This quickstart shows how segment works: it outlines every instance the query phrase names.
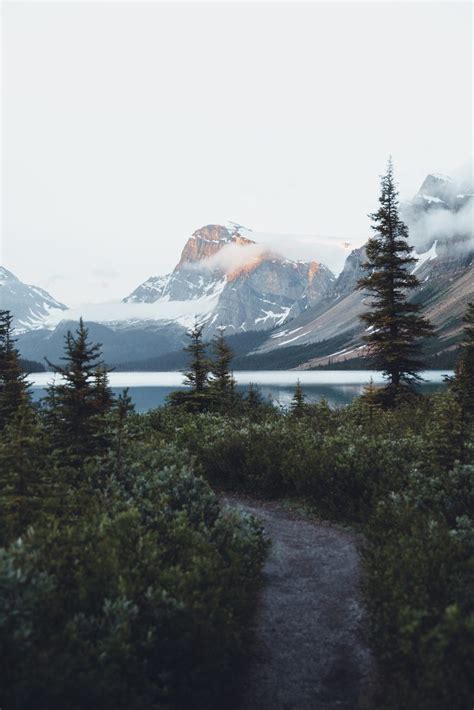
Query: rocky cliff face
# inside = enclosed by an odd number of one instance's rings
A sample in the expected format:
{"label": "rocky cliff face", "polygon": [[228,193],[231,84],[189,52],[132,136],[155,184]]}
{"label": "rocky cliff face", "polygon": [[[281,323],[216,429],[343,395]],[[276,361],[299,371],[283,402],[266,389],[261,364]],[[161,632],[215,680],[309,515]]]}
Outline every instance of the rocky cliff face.
{"label": "rocky cliff face", "polygon": [[302,313],[308,308],[326,297],[332,288],[334,276],[325,266],[315,261],[307,262],[289,260],[256,243],[241,232],[238,226],[207,225],[193,233],[186,243],[178,263],[173,272],[165,277],[152,277],[124,299],[124,303],[155,303],[166,299],[170,302],[197,301],[212,301],[207,314],[196,311],[209,331],[224,326],[232,332],[272,328]]}

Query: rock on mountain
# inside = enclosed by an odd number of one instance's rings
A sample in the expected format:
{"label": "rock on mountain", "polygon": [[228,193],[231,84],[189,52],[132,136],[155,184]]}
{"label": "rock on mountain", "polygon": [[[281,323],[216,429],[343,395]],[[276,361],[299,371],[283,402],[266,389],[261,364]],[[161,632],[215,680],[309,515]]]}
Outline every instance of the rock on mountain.
{"label": "rock on mountain", "polygon": [[270,329],[297,316],[326,297],[334,284],[334,276],[327,267],[315,261],[309,262],[289,260],[250,239],[240,226],[207,225],[193,233],[184,246],[179,262],[171,274],[161,277],[152,277],[142,284],[124,299],[124,303],[151,303],[163,306],[177,302],[190,301],[188,309],[191,313],[195,302],[195,314],[206,324],[206,328],[210,333],[218,327],[225,326],[229,332]]}
{"label": "rock on mountain", "polygon": [[66,306],[55,299],[47,292],[41,288],[23,283],[12,273],[5,268],[0,266],[0,308],[11,311],[14,317],[13,323],[16,333],[22,333],[43,327],[44,319],[48,317],[53,313],[60,313],[67,310]]}

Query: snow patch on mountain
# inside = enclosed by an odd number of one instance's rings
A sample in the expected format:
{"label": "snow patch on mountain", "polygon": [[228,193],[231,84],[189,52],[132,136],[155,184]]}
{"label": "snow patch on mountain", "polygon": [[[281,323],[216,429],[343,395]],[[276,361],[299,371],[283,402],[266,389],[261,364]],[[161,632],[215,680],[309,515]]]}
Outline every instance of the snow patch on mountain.
{"label": "snow patch on mountain", "polygon": [[53,312],[44,322],[44,327],[54,329],[61,321],[66,320],[76,321],[81,317],[85,320],[115,326],[123,327],[124,325],[131,326],[148,322],[166,323],[175,322],[187,328],[192,326],[195,319],[203,323],[208,321],[212,316],[226,282],[222,280],[214,284],[214,288],[201,297],[182,301],[170,300],[169,296],[165,296],[151,303],[139,301],[130,301],[117,303],[89,304],[65,311],[60,314]]}
{"label": "snow patch on mountain", "polygon": [[413,269],[411,274],[415,274],[426,262],[433,260],[437,258],[437,248],[438,240],[435,240],[432,246],[428,251],[423,254],[418,254],[415,252],[413,252],[413,257],[418,259],[417,263]]}

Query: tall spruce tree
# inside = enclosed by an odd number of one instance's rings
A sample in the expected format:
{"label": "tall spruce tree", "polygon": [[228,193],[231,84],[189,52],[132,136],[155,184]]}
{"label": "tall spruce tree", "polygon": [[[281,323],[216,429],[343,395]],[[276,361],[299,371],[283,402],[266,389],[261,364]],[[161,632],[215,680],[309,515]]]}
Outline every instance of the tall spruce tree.
{"label": "tall spruce tree", "polygon": [[70,330],[65,337],[65,353],[62,359],[64,365],[49,364],[61,379],[49,386],[46,400],[47,414],[46,421],[48,422],[54,447],[63,452],[69,452],[73,463],[79,463],[84,457],[99,453],[107,446],[104,420],[113,405],[113,399],[108,383],[108,372],[101,358],[101,344],[91,344],[88,340],[88,331],[81,318],[75,336]]}
{"label": "tall spruce tree", "polygon": [[19,353],[15,346],[15,342],[12,325],[13,317],[8,310],[0,310],[0,431],[5,427],[21,406],[30,401],[29,386],[26,380],[26,375],[22,369]]}
{"label": "tall spruce tree", "polygon": [[374,234],[369,240],[366,248],[367,260],[364,265],[367,275],[359,280],[357,287],[370,293],[373,297],[369,310],[360,317],[371,331],[364,337],[374,358],[376,368],[382,371],[388,379],[388,385],[380,391],[384,401],[390,406],[394,404],[399,396],[413,390],[420,379],[419,372],[423,367],[420,350],[423,338],[432,334],[432,327],[427,319],[420,314],[421,306],[408,300],[408,294],[419,286],[418,278],[410,272],[417,259],[412,256],[413,247],[408,244],[408,228],[399,217],[398,196],[394,179],[392,163],[390,159],[386,173],[381,179],[380,207],[377,212],[370,215]]}

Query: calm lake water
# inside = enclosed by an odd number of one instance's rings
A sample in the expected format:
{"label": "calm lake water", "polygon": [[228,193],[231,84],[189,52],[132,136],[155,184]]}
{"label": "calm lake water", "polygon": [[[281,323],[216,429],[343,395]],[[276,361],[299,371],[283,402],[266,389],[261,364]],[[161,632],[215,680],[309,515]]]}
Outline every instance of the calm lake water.
{"label": "calm lake water", "polygon": [[[297,380],[300,380],[308,401],[316,401],[325,397],[331,406],[346,404],[362,393],[364,386],[373,378],[374,383],[382,383],[383,379],[379,372],[343,370],[299,371],[280,371],[243,371],[233,373],[239,388],[245,390],[251,382],[259,386],[263,396],[283,406],[287,406],[291,400]],[[172,391],[183,386],[181,372],[111,372],[110,381],[113,391],[117,394],[127,387],[137,410],[143,412],[163,404],[167,395]],[[32,391],[35,401],[45,395],[45,386],[53,380],[53,372],[31,374],[28,379],[32,384]],[[439,370],[432,370],[422,373],[426,381],[421,388],[424,393],[433,392],[443,386],[443,376],[452,372]]]}

